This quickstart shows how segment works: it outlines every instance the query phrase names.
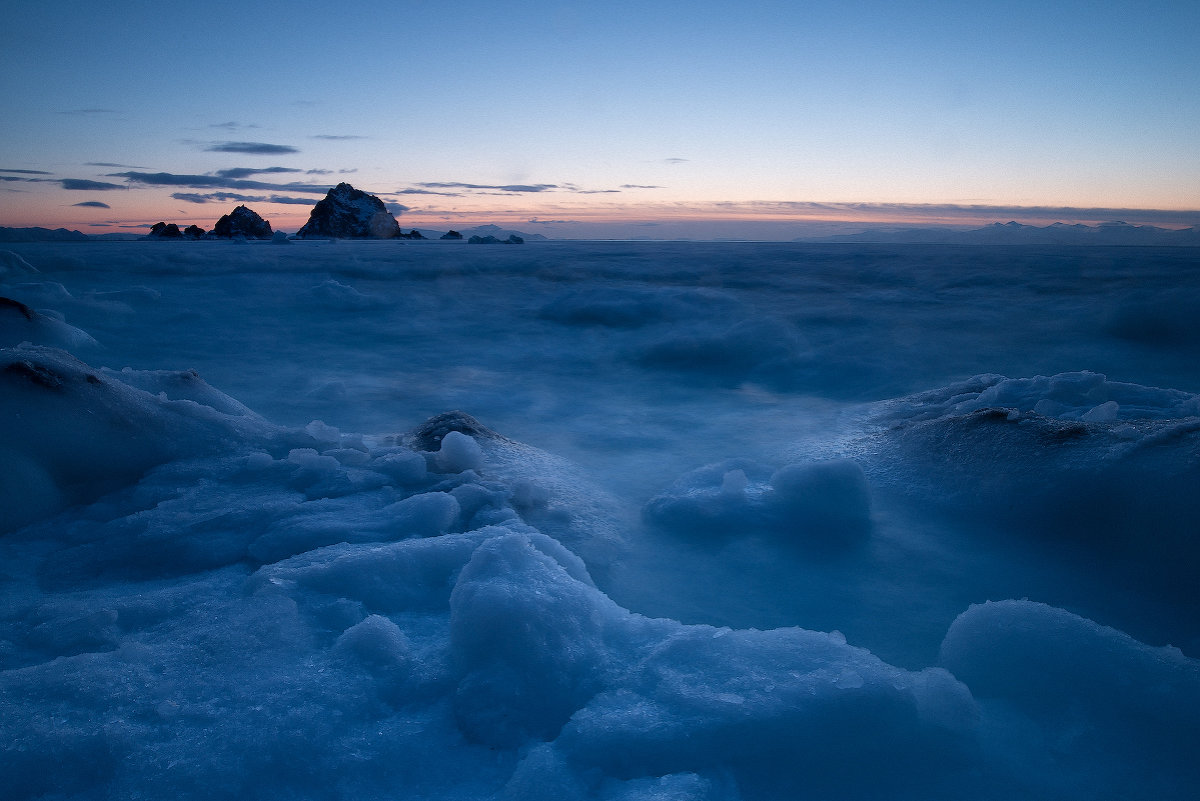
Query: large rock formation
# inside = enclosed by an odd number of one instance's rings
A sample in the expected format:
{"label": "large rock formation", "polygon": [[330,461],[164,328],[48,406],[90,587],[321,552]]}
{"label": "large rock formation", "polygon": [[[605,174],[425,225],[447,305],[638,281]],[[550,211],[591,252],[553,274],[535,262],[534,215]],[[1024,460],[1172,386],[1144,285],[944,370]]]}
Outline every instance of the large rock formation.
{"label": "large rock formation", "polygon": [[183,234],[176,223],[167,224],[161,221],[152,226],[150,231],[145,238],[150,239],[183,239]]}
{"label": "large rock formation", "polygon": [[396,237],[401,233],[398,223],[379,198],[357,189],[346,183],[340,183],[334,188],[313,208],[308,221],[297,233],[297,238],[362,238],[383,239]]}
{"label": "large rock formation", "polygon": [[221,217],[217,222],[211,234],[218,238],[234,238],[240,236],[250,239],[261,239],[268,240],[272,238],[273,232],[270,224],[255,212],[244,205],[239,205],[232,212]]}

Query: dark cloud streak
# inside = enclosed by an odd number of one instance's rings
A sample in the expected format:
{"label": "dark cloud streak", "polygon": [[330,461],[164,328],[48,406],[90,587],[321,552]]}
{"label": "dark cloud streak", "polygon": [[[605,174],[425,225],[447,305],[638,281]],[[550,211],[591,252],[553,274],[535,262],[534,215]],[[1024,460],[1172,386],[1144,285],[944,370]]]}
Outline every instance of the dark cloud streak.
{"label": "dark cloud streak", "polygon": [[297,168],[278,167],[256,168],[233,168],[218,170],[214,174],[220,178],[241,179],[257,174],[269,174],[298,173],[303,171]]}
{"label": "dark cloud streak", "polygon": [[199,189],[224,189],[297,192],[323,195],[331,188],[329,184],[319,185],[291,183],[280,184],[256,181],[240,180],[211,175],[197,175],[128,171],[109,175],[106,177],[122,177],[133,183],[151,186],[172,186]]}
{"label": "dark cloud streak", "polygon": [[61,179],[60,183],[63,189],[71,190],[94,191],[106,191],[128,189],[125,185],[81,179]]}
{"label": "dark cloud streak", "polygon": [[236,153],[256,155],[276,155],[300,153],[299,149],[291,146],[267,143],[253,142],[237,142],[228,141],[212,144],[204,149],[208,152]]}
{"label": "dark cloud streak", "polygon": [[196,193],[180,193],[170,195],[174,199],[196,204],[231,202],[246,203],[268,203],[290,205],[302,205],[313,206],[316,201],[311,198],[276,195],[249,195],[236,193],[220,192],[204,194]]}
{"label": "dark cloud streak", "polygon": [[490,190],[511,193],[535,193],[548,191],[560,188],[557,184],[545,184],[523,185],[519,184],[501,185],[484,185],[456,182],[425,182],[416,184],[420,187],[434,189],[457,189]]}

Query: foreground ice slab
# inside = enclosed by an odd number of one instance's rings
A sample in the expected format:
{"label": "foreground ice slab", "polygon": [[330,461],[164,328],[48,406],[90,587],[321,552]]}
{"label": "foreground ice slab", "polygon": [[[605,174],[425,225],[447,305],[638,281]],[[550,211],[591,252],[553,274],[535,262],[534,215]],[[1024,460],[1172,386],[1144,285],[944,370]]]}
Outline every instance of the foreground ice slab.
{"label": "foreground ice slab", "polygon": [[[272,425],[189,373],[96,370],[53,348],[22,347],[3,352],[0,374],[8,532],[0,542],[4,581],[0,588],[0,768],[10,797],[346,798],[692,799],[1096,797],[1185,798],[1195,786],[1200,665],[1173,649],[1152,648],[1061,609],[1015,601],[971,608],[947,632],[939,663],[917,671],[892,666],[834,631],[732,629],[644,617],[615,604],[593,579],[622,559],[623,545],[602,495],[564,461],[508,440],[463,413],[441,415],[402,435],[364,438],[315,422],[301,429]],[[869,515],[863,473],[853,462],[822,462],[761,475],[752,465],[728,466],[684,479],[660,504],[664,520],[708,519],[771,528],[792,515],[811,530]]]}

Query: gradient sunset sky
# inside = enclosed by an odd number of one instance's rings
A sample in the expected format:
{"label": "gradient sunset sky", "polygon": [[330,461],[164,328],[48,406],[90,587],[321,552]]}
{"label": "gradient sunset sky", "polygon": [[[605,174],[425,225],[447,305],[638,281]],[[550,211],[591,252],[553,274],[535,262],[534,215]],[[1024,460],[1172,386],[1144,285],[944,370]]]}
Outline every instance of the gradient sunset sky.
{"label": "gradient sunset sky", "polygon": [[387,200],[403,226],[442,229],[491,222],[549,236],[667,235],[697,221],[722,235],[798,235],[806,221],[941,223],[1124,221],[1179,227],[1200,222],[1200,2],[764,2],[646,1],[627,4],[535,2],[197,2],[177,7],[154,2],[16,2],[8,3],[0,75],[0,225],[66,227],[88,232],[139,231],[158,220],[211,227],[220,215],[245,202],[281,229],[294,232],[329,187],[343,180]]}

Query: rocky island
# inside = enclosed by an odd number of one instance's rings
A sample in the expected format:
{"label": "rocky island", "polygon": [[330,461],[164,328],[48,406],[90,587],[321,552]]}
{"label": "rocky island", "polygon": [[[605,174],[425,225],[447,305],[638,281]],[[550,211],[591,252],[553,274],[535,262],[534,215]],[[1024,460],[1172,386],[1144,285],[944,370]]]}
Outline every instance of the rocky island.
{"label": "rocky island", "polygon": [[329,191],[325,198],[319,201],[312,210],[308,221],[297,233],[297,239],[324,238],[386,239],[399,237],[401,233],[399,225],[380,199],[343,182]]}

